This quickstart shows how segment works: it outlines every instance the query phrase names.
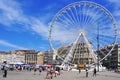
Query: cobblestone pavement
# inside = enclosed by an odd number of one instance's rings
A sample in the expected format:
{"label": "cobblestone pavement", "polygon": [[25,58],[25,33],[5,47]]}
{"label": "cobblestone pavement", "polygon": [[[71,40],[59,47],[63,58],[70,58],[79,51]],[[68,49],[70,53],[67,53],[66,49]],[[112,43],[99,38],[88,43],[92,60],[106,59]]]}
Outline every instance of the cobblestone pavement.
{"label": "cobblestone pavement", "polygon": [[[86,79],[85,75],[86,75],[85,71],[82,71],[79,75],[78,71],[62,71],[64,72],[60,75],[57,75],[57,77],[52,77],[54,78],[50,80],[109,80],[107,79],[112,80],[120,80],[120,74],[118,73],[105,71],[103,72],[98,72],[95,78],[94,76],[93,78],[92,74],[94,73],[90,72],[89,71],[89,75]],[[34,76],[34,72],[21,72],[11,71],[13,72],[9,71],[8,72],[7,78],[3,78],[2,75],[2,73],[0,73],[0,80],[48,80],[50,79],[45,79],[46,75],[46,72],[42,72],[39,76],[39,72],[37,72]]]}

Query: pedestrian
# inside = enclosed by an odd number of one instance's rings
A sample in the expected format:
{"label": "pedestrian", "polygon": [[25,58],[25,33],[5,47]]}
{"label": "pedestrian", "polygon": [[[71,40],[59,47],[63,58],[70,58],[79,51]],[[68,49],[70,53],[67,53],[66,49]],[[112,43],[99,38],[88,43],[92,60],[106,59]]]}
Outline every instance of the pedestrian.
{"label": "pedestrian", "polygon": [[39,66],[39,76],[41,74],[42,70],[41,66],[40,68]]}
{"label": "pedestrian", "polygon": [[55,78],[57,73],[58,76],[59,74],[60,76],[60,67],[56,67],[55,70]]}
{"label": "pedestrian", "polygon": [[7,66],[5,64],[3,71],[3,77],[6,78],[7,76]]}
{"label": "pedestrian", "polygon": [[79,67],[79,75],[81,73],[81,69]]}
{"label": "pedestrian", "polygon": [[96,68],[94,68],[93,73],[93,77],[96,76]]}
{"label": "pedestrian", "polygon": [[86,67],[86,77],[88,77],[88,69]]}
{"label": "pedestrian", "polygon": [[34,76],[36,73],[37,69],[34,67]]}
{"label": "pedestrian", "polygon": [[48,68],[45,70],[47,70],[46,79],[49,79],[51,74],[49,73],[51,73],[50,70],[51,72],[50,67],[46,67]]}

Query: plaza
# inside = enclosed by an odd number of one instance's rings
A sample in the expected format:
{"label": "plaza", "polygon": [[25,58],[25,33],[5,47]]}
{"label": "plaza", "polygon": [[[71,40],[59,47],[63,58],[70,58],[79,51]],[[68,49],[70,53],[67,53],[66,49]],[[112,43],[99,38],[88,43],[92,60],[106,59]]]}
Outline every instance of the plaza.
{"label": "plaza", "polygon": [[[62,75],[57,75],[56,77],[52,77],[54,78],[49,80],[109,80],[107,79],[112,80],[119,80],[120,78],[120,74],[118,73],[113,72],[115,71],[108,71],[98,72],[96,76],[97,77],[93,77],[93,72],[91,71],[90,70],[87,78],[86,75],[85,71],[83,71],[80,73],[77,71],[64,71],[60,74]],[[28,71],[21,72],[13,71],[8,71],[8,73],[7,78],[3,78],[2,75],[2,73],[0,73],[0,80],[48,80],[50,79],[45,79],[46,75],[46,71],[42,72],[39,76],[39,74],[38,70],[37,72],[34,76],[34,72],[33,71],[29,72],[30,71],[26,72]]]}
{"label": "plaza", "polygon": [[38,1],[30,0],[29,2],[25,0],[21,1],[17,0],[1,0],[0,3],[1,4],[0,9],[0,15],[1,19],[0,24],[0,31],[2,35],[0,35],[0,80],[109,80],[120,80],[120,38],[119,34],[120,26],[119,22],[120,16],[119,12],[120,12],[119,0],[110,0],[106,1],[94,0],[84,0],[58,1],[54,1],[36,0]]}

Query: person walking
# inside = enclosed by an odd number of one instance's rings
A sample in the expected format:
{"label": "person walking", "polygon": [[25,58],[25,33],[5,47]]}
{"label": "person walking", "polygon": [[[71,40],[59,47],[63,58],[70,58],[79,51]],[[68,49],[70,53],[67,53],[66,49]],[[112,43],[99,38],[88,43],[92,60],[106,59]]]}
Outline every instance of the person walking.
{"label": "person walking", "polygon": [[79,67],[79,75],[81,73],[81,69]]}
{"label": "person walking", "polygon": [[86,77],[88,77],[88,69],[86,67]]}
{"label": "person walking", "polygon": [[96,76],[96,71],[97,73],[96,68],[94,68],[93,73],[93,77]]}
{"label": "person walking", "polygon": [[46,79],[49,79],[51,75],[51,71],[50,67],[47,67],[46,71],[47,69]]}
{"label": "person walking", "polygon": [[35,66],[34,69],[34,75],[36,75],[37,68]]}
{"label": "person walking", "polygon": [[7,76],[7,66],[5,64],[3,71],[3,77],[6,78]]}
{"label": "person walking", "polygon": [[39,76],[41,74],[42,70],[41,66],[40,68],[39,66]]}

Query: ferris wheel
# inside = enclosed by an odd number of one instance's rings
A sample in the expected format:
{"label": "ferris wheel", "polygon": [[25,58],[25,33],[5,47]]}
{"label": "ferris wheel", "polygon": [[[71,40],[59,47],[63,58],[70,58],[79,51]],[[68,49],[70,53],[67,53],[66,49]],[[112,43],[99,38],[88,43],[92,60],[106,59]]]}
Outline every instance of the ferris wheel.
{"label": "ferris wheel", "polygon": [[[104,54],[104,52],[100,52],[103,53],[104,57],[100,60],[98,61],[101,61],[106,58],[110,54],[114,47],[117,41],[117,28],[115,20],[110,12],[104,7],[99,4],[95,3],[96,2],[84,1],[80,1],[68,5],[63,8],[59,11],[58,12],[54,17],[50,25],[49,34],[49,38],[50,46],[55,52],[55,55],[57,55],[64,61],[69,62],[73,56],[73,50],[76,46],[76,45],[79,41],[83,41],[83,39],[85,39],[85,41],[90,49],[88,50],[92,52],[97,50],[99,46],[100,49],[101,48],[107,45],[112,44],[112,48],[108,49],[104,49],[107,51],[107,54]],[[68,53],[65,58],[62,58],[61,55],[57,54],[57,50],[56,52],[55,50],[61,47],[61,46],[70,45],[68,44],[72,44],[73,47],[69,50],[72,52],[66,52]],[[93,44],[91,48],[89,43]],[[80,39],[81,35],[84,38],[82,39]],[[62,49],[61,52],[59,53],[62,53]]]}

